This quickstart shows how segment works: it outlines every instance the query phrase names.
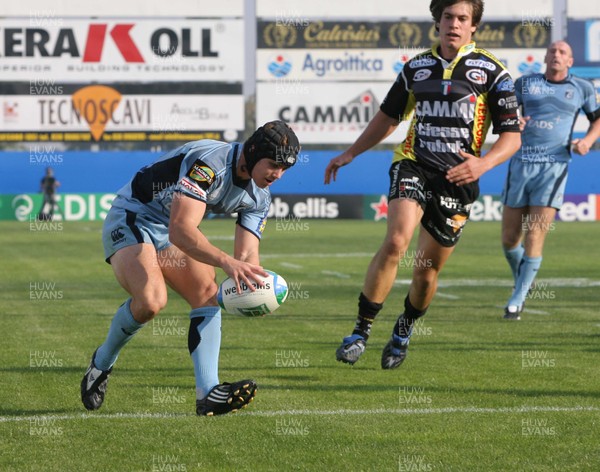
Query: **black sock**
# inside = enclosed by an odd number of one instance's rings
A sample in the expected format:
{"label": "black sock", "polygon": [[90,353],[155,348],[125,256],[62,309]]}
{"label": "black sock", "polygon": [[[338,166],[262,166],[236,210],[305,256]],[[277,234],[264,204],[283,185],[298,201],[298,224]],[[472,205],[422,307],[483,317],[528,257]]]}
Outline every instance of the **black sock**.
{"label": "black sock", "polygon": [[427,308],[420,310],[416,309],[410,302],[408,294],[404,301],[405,307],[404,313],[400,315],[395,325],[394,329],[394,333],[399,336],[404,338],[409,337],[412,327],[417,319],[425,315]]}
{"label": "black sock", "polygon": [[383,307],[383,303],[375,303],[368,300],[361,291],[358,305],[359,309],[355,327],[352,334],[362,336],[366,341],[369,337],[372,324],[377,314]]}

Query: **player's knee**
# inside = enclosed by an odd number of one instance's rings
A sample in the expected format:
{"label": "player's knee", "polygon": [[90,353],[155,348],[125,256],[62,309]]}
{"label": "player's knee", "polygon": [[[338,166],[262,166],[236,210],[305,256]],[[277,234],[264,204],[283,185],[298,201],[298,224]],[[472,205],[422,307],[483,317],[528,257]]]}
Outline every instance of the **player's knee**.
{"label": "player's knee", "polygon": [[502,243],[503,247],[508,248],[513,248],[518,245],[521,239],[521,235],[520,231],[508,230],[504,230],[502,233]]}
{"label": "player's knee", "polygon": [[213,281],[209,284],[207,284],[207,286],[203,288],[203,296],[207,299],[213,299],[213,297],[216,301],[216,296],[218,288],[217,284]]}
{"label": "player's knee", "polygon": [[501,235],[503,247],[508,248],[512,248],[516,246],[521,241],[523,228],[521,224],[515,224],[512,222],[503,222]]}
{"label": "player's knee", "polygon": [[137,321],[145,323],[151,320],[166,306],[167,300],[166,294],[161,294],[155,296],[144,298],[134,305],[136,309],[132,310]]}
{"label": "player's knee", "polygon": [[210,306],[217,305],[217,299],[216,297],[218,288],[217,284],[213,280],[209,283],[201,286],[196,290],[195,296],[198,298],[190,304],[197,306]]}
{"label": "player's knee", "polygon": [[401,234],[395,234],[386,238],[382,248],[388,258],[394,258],[399,259],[403,256],[407,249],[410,242],[410,240]]}
{"label": "player's knee", "polygon": [[416,269],[413,274],[413,282],[417,287],[421,291],[427,291],[433,289],[437,286],[437,283],[439,271],[435,268],[431,267],[431,268]]}

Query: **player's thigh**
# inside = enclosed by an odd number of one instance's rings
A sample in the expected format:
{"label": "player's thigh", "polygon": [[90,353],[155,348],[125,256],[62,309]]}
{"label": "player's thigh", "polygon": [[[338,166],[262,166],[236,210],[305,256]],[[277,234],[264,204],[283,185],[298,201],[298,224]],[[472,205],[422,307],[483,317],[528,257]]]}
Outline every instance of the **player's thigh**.
{"label": "player's thigh", "polygon": [[110,262],[116,277],[121,286],[131,295],[136,305],[141,305],[153,312],[157,312],[166,304],[167,294],[165,282],[157,258],[156,250],[152,244],[140,243],[122,248],[110,257]]}
{"label": "player's thigh", "polygon": [[161,267],[162,273],[168,285],[187,301],[192,309],[204,306],[212,306],[217,305],[216,297],[217,287],[215,280],[215,270],[213,266],[199,262],[183,252],[173,245],[158,252],[158,259]]}
{"label": "player's thigh", "polygon": [[520,241],[529,210],[527,206],[516,208],[505,205],[503,208],[502,219],[502,242],[505,247],[512,248],[516,246]]}
{"label": "player's thigh", "polygon": [[415,256],[413,273],[416,275],[427,272],[432,271],[436,273],[441,270],[452,253],[456,246],[445,246],[441,244],[421,225],[418,239],[417,248]]}
{"label": "player's thigh", "polygon": [[400,247],[405,247],[400,250],[405,250],[411,240],[415,230],[421,220],[423,213],[421,206],[416,200],[405,198],[398,198],[391,200],[388,204],[388,212],[386,238],[386,243]]}

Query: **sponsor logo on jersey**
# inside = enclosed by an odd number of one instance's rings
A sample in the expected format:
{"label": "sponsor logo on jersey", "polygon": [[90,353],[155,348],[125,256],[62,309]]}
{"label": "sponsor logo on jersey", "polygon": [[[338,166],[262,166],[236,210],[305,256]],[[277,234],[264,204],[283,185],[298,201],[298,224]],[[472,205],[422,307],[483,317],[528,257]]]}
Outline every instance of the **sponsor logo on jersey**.
{"label": "sponsor logo on jersey", "polygon": [[569,89],[565,91],[565,99],[569,100],[573,99],[574,95],[574,91],[573,89]]}
{"label": "sponsor logo on jersey", "polygon": [[399,192],[411,191],[415,191],[422,192],[424,189],[424,185],[417,176],[414,176],[410,178],[404,178],[400,179],[399,186]]}
{"label": "sponsor logo on jersey", "polygon": [[266,217],[261,219],[257,227],[257,232],[262,235],[266,227],[267,219]]}
{"label": "sponsor logo on jersey", "polygon": [[112,231],[111,232],[111,239],[114,244],[121,242],[125,239],[125,234],[121,231],[123,227],[119,227]]}
{"label": "sponsor logo on jersey", "polygon": [[441,83],[442,87],[442,91],[443,95],[447,96],[450,93],[451,89],[451,81],[445,80],[444,79]]}
{"label": "sponsor logo on jersey", "polygon": [[514,83],[511,78],[507,78],[501,82],[496,86],[496,91],[499,92],[514,92],[515,90]]}
{"label": "sponsor logo on jersey", "polygon": [[440,205],[446,208],[468,213],[470,211],[472,204],[463,205],[459,199],[450,197],[440,196]]}
{"label": "sponsor logo on jersey", "polygon": [[455,215],[454,215],[450,218],[446,218],[446,224],[451,227],[453,228],[454,234],[458,232],[463,228],[466,223],[468,218],[466,215],[457,214]]}
{"label": "sponsor logo on jersey", "polygon": [[502,121],[500,124],[501,127],[508,126],[513,126],[519,123],[518,118],[514,118],[516,119],[510,119]]}
{"label": "sponsor logo on jersey", "polygon": [[485,122],[488,115],[488,110],[487,105],[483,100],[477,104],[476,113],[475,124],[473,130],[473,148],[476,152],[476,153],[480,151],[482,146],[485,139],[485,133],[487,133],[487,129],[485,126]]}
{"label": "sponsor logo on jersey", "polygon": [[416,123],[416,129],[419,137],[451,138],[461,138],[468,139],[470,136],[470,132],[469,128],[464,127],[455,127],[433,126],[429,123],[424,124],[422,123]]}
{"label": "sponsor logo on jersey", "polygon": [[475,101],[467,100],[472,96],[470,96],[457,102],[435,101],[423,101],[417,102],[415,109],[415,115],[418,117],[424,117],[429,116],[451,118],[461,118],[470,122],[473,118],[475,111]]}
{"label": "sponsor logo on jersey", "polygon": [[492,71],[496,70],[497,66],[489,61],[472,59],[469,59],[465,61],[466,66],[483,68]]}
{"label": "sponsor logo on jersey", "polygon": [[428,67],[432,66],[436,64],[436,60],[430,57],[423,57],[419,58],[416,58],[409,62],[409,66],[411,69],[415,69],[424,67]]}
{"label": "sponsor logo on jersey", "polygon": [[205,182],[210,186],[214,181],[215,175],[213,170],[207,166],[201,165],[194,163],[188,174],[190,178],[198,182]]}
{"label": "sponsor logo on jersey", "polygon": [[430,69],[423,69],[416,72],[413,78],[413,81],[417,81],[416,82],[425,80],[431,76],[432,72]]}
{"label": "sponsor logo on jersey", "polygon": [[487,76],[486,72],[480,69],[472,69],[466,72],[466,78],[470,81],[476,84],[485,84],[487,81]]}
{"label": "sponsor logo on jersey", "polygon": [[192,193],[201,197],[206,198],[206,192],[200,188],[195,184],[194,184],[186,179],[187,178],[182,178],[179,182],[180,187]]}
{"label": "sponsor logo on jersey", "polygon": [[462,143],[459,141],[450,142],[445,140],[437,139],[433,141],[419,139],[420,147],[429,151],[433,153],[452,153],[456,154],[463,149]]}
{"label": "sponsor logo on jersey", "polygon": [[554,126],[554,121],[538,120],[530,119],[527,124],[527,127],[530,127],[539,129],[543,129],[552,130]]}
{"label": "sponsor logo on jersey", "polygon": [[510,109],[517,108],[518,106],[518,102],[516,97],[514,96],[510,96],[505,98],[500,98],[498,101],[498,105],[505,108]]}

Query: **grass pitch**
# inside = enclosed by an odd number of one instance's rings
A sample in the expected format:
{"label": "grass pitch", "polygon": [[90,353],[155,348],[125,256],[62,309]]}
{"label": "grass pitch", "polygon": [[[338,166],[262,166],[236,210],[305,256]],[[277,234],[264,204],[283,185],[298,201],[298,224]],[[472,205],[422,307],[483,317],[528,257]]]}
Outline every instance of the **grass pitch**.
{"label": "grass pitch", "polygon": [[[61,471],[218,471],[357,470],[388,471],[529,471],[600,470],[600,350],[598,224],[558,223],[548,238],[540,276],[520,322],[505,322],[501,311],[513,285],[500,246],[499,223],[471,223],[441,276],[439,292],[425,318],[418,324],[406,362],[396,371],[382,371],[379,360],[405,296],[411,269],[410,259],[400,266],[397,284],[375,323],[365,354],[354,367],[335,362],[335,349],[353,327],[358,297],[368,262],[383,238],[386,224],[361,221],[306,221],[292,225],[269,222],[262,245],[263,266],[284,275],[290,286],[290,299],[275,314],[255,320],[224,314],[220,374],[222,382],[252,377],[260,384],[257,398],[248,408],[236,414],[210,418],[195,417],[193,368],[187,350],[188,306],[172,292],[165,312],[143,329],[122,352],[110,380],[105,404],[99,412],[87,413],[79,400],[79,384],[94,349],[103,341],[115,309],[127,297],[103,261],[99,223],[67,223],[35,228],[26,223],[0,222],[1,316],[4,334],[0,356],[0,470]],[[211,220],[202,225],[215,244],[231,251],[233,220]]]}

